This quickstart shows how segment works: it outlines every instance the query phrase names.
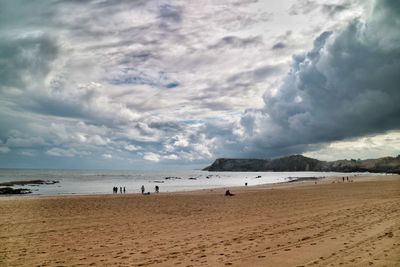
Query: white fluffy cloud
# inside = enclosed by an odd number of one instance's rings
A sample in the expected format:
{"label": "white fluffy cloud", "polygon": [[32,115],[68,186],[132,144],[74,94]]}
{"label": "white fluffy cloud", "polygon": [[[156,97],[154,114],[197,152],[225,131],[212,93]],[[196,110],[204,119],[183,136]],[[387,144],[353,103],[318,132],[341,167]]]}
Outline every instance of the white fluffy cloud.
{"label": "white fluffy cloud", "polygon": [[152,152],[146,152],[143,157],[143,159],[148,161],[159,162],[160,160],[160,155]]}

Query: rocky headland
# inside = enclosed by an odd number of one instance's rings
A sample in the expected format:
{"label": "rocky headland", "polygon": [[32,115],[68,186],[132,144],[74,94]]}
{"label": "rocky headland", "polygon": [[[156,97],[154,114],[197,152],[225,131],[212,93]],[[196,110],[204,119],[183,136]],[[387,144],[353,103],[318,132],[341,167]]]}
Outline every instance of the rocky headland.
{"label": "rocky headland", "polygon": [[385,173],[395,173],[400,174],[400,155],[396,157],[386,157],[375,159],[358,160],[354,159],[348,160],[326,161],[322,161],[300,155],[292,155],[290,156],[274,159],[244,159],[222,158],[217,159],[209,166],[203,169],[207,171],[241,171],[245,172],[272,171],[278,172],[303,171],[322,171],[327,172],[331,171],[338,172],[362,172]]}

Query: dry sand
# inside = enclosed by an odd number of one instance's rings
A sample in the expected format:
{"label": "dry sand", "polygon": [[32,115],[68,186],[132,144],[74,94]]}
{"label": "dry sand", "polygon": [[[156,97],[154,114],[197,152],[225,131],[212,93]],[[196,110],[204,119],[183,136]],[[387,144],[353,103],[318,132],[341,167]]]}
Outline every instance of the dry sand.
{"label": "dry sand", "polygon": [[144,266],[148,265],[169,266],[327,266],[400,266],[400,176],[385,176],[370,178],[357,177],[354,182],[333,183],[329,180],[316,184],[309,182],[286,185],[235,188],[230,191],[237,195],[225,198],[222,189],[185,193],[163,194],[146,196],[138,195],[122,195],[0,198],[0,266]]}

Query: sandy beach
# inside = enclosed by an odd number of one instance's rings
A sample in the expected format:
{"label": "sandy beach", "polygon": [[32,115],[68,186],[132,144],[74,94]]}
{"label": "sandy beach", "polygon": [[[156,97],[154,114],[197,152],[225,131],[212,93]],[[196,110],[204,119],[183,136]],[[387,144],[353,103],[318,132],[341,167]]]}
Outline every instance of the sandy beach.
{"label": "sandy beach", "polygon": [[224,197],[224,189],[207,190],[181,193],[163,193],[144,196],[136,194],[44,197],[0,197],[0,266],[218,266],[400,266],[400,175],[370,177],[355,177],[353,182],[338,183],[339,179],[327,179],[316,184],[312,181],[266,186],[230,188],[236,196]]}

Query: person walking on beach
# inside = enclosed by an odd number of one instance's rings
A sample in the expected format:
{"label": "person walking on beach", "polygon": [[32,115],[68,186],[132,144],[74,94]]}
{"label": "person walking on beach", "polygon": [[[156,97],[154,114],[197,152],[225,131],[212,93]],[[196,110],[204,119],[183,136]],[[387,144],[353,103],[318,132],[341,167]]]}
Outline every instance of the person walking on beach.
{"label": "person walking on beach", "polygon": [[155,187],[155,192],[158,193],[159,193],[159,186],[157,184]]}
{"label": "person walking on beach", "polygon": [[124,185],[123,190],[124,195],[126,193],[126,189]]}
{"label": "person walking on beach", "polygon": [[343,182],[346,180],[344,179],[346,178],[342,177]]}
{"label": "person walking on beach", "polygon": [[144,184],[143,186],[142,184],[141,189],[142,194],[144,194],[145,190]]}

